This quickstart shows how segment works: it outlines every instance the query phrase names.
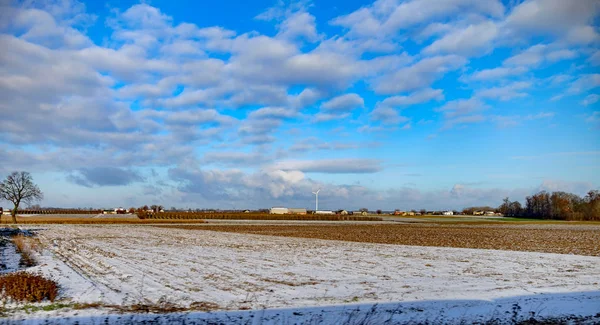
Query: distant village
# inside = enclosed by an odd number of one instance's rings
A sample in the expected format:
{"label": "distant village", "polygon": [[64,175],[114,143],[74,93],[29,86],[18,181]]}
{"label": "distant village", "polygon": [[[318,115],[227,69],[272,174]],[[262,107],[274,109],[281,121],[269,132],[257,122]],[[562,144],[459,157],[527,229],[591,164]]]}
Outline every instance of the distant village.
{"label": "distant village", "polygon": [[395,211],[381,211],[383,210],[370,211],[366,209],[361,209],[357,211],[337,210],[308,210],[303,208],[272,207],[269,211],[270,214],[297,214],[301,215],[310,214],[326,214],[333,215],[331,214],[344,215],[366,215],[373,214],[384,215],[407,216],[436,215],[444,215],[448,216],[457,215],[466,215],[489,216],[502,216],[502,214],[497,212],[492,209],[484,210],[474,210],[468,211],[467,209],[462,212],[452,210],[438,211],[429,211],[425,210],[417,211],[413,210],[409,211],[393,210]]}

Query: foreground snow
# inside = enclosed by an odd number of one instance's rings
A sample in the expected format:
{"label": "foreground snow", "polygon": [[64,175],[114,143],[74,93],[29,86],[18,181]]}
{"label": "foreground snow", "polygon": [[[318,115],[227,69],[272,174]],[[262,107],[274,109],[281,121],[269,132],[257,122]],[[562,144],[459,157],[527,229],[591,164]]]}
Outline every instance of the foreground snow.
{"label": "foreground snow", "polygon": [[[350,318],[375,317],[401,322],[412,320],[453,322],[479,320],[523,318],[534,313],[541,316],[594,315],[600,311],[600,257],[503,251],[373,244],[160,228],[144,226],[53,225],[39,231],[40,240],[49,248],[41,259],[41,265],[32,269],[57,279],[63,288],[62,296],[76,303],[100,303],[108,305],[163,304],[186,306],[202,304],[213,306],[217,310],[270,309],[265,311],[253,311],[179,314],[160,317],[184,317],[188,320],[214,320],[243,323],[259,318],[266,323],[336,323]],[[77,313],[78,317],[110,313],[108,309],[68,311],[68,309],[29,315],[16,312],[9,318],[16,319],[28,318],[35,323],[41,317],[72,316]],[[105,316],[78,318],[78,323],[99,323],[105,321]],[[120,321],[154,319],[156,315],[123,316]],[[357,303],[361,305],[312,308],[307,307]],[[379,302],[374,313],[368,312]]]}

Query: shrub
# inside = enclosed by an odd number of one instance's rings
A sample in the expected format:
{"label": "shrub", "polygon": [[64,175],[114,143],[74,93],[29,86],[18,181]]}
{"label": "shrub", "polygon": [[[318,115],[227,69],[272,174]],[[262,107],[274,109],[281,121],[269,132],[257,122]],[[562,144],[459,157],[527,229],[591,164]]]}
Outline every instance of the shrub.
{"label": "shrub", "polygon": [[58,287],[57,283],[40,275],[21,271],[0,276],[0,292],[2,297],[9,298],[15,301],[24,302],[41,302],[45,300],[54,301],[58,295]]}

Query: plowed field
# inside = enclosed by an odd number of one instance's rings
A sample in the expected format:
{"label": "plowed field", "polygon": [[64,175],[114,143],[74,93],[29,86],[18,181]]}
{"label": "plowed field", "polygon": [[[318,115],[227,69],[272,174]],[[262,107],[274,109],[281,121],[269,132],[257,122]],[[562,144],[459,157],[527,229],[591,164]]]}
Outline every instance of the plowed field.
{"label": "plowed field", "polygon": [[292,237],[311,238],[360,242],[424,246],[469,248],[523,251],[600,256],[600,227],[580,225],[573,226],[545,225],[479,225],[407,224],[398,225],[392,224],[316,224],[299,225],[196,225],[172,226],[183,229],[194,229],[266,235]]}

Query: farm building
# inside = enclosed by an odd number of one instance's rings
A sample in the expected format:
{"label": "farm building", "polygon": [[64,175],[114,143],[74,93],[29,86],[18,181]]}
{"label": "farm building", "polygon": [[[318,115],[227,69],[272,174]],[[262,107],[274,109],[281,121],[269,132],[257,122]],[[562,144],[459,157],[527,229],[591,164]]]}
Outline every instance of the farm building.
{"label": "farm building", "polygon": [[443,215],[453,215],[453,211],[445,211],[444,210]]}
{"label": "farm building", "polygon": [[319,210],[314,213],[318,214],[334,214],[334,212],[329,210]]}
{"label": "farm building", "polygon": [[475,211],[474,210],[473,215],[484,215],[484,211]]}
{"label": "farm building", "polygon": [[280,207],[272,207],[270,211],[270,214],[287,214],[289,213],[289,209],[288,208]]}
{"label": "farm building", "polygon": [[336,211],[336,214],[343,215],[347,215],[349,214],[348,211],[341,209],[343,210],[340,210]]}
{"label": "farm building", "polygon": [[296,214],[305,215],[307,214],[307,210],[304,208],[290,208],[289,211],[290,214]]}
{"label": "farm building", "polygon": [[354,210],[353,215],[360,215],[364,216],[368,215],[368,212],[366,211],[355,211]]}
{"label": "farm building", "polygon": [[487,216],[492,216],[496,215],[494,211],[486,211],[485,214]]}

